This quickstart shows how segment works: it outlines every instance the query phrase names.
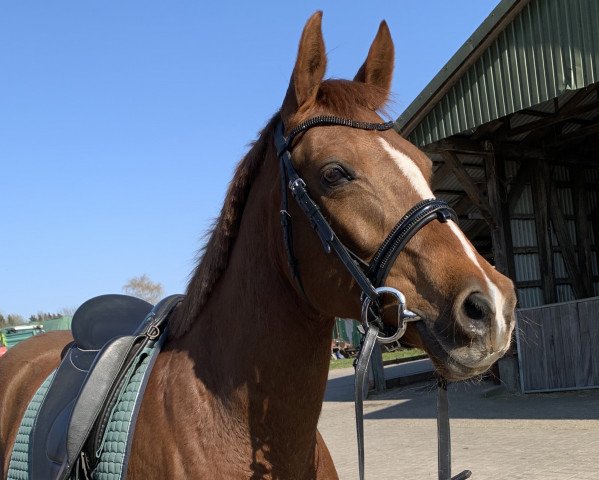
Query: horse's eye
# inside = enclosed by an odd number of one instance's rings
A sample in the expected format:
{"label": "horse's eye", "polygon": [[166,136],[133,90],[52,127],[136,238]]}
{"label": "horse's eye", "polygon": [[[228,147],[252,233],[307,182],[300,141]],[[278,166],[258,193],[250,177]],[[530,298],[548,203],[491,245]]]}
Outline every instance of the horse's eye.
{"label": "horse's eye", "polygon": [[323,183],[327,186],[331,187],[339,185],[348,181],[352,179],[352,178],[343,167],[337,164],[329,164],[323,168],[321,174]]}

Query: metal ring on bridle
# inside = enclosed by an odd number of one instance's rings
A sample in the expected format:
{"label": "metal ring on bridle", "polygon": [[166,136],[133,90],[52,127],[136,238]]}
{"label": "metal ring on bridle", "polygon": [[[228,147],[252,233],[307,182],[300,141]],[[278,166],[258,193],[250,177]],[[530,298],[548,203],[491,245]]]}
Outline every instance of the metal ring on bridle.
{"label": "metal ring on bridle", "polygon": [[[383,286],[375,289],[379,297],[383,294],[387,293],[396,297],[398,304],[398,319],[396,332],[392,335],[387,337],[385,336],[377,335],[377,340],[381,343],[391,343],[400,339],[406,331],[408,322],[416,321],[420,319],[415,313],[405,308],[406,300],[404,294],[395,288]],[[372,302],[371,298],[365,297],[362,304],[361,321],[366,331],[369,327],[368,316],[370,307]]]}

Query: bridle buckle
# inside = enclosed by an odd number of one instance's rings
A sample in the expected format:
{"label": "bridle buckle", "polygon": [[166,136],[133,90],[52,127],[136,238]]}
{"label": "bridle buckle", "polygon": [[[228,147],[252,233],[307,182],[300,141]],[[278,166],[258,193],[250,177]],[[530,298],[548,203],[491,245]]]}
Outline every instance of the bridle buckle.
{"label": "bridle buckle", "polygon": [[288,186],[292,193],[296,193],[294,192],[299,188],[306,188],[306,184],[302,178],[297,178],[294,180],[290,181]]}
{"label": "bridle buckle", "polygon": [[[392,287],[383,286],[375,289],[380,299],[382,294],[392,294],[396,299],[398,304],[397,317],[397,328],[394,334],[387,336],[377,335],[377,341],[385,344],[394,342],[400,339],[405,333],[408,323],[420,320],[420,317],[415,313],[407,309],[405,295],[398,290]],[[366,332],[370,326],[368,317],[371,310],[372,300],[370,297],[364,297],[362,305],[361,322]]]}

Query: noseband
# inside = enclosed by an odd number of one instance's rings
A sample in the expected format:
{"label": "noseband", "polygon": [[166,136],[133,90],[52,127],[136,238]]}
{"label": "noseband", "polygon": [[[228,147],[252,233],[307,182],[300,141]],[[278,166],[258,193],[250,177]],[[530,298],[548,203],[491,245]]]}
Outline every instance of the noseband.
{"label": "noseband", "polygon": [[[423,200],[412,207],[396,224],[381,244],[369,264],[341,242],[315,202],[309,195],[304,181],[293,166],[291,155],[294,140],[301,134],[314,127],[341,126],[362,130],[385,131],[392,129],[395,122],[377,123],[362,122],[333,116],[317,116],[296,125],[285,138],[283,121],[279,121],[275,129],[275,144],[280,164],[280,181],[281,199],[280,214],[284,243],[288,264],[299,291],[307,299],[301,279],[293,247],[292,219],[288,207],[288,189],[316,232],[326,253],[334,252],[361,289],[362,321],[365,331],[356,366],[355,395],[360,480],[364,478],[363,387],[370,357],[376,342],[387,343],[398,340],[405,332],[407,322],[420,320],[418,316],[406,308],[405,296],[395,288],[382,286],[398,256],[412,237],[423,227],[435,219],[444,223],[451,219],[457,222],[457,215],[445,201],[434,198]],[[451,480],[449,421],[447,413],[447,384],[440,378],[438,400],[439,480]],[[380,313],[380,299],[383,294],[390,294],[396,297],[398,305],[398,315],[396,331],[388,335],[379,335],[380,330],[385,330]],[[471,472],[465,471],[452,478],[456,480],[468,478]]]}

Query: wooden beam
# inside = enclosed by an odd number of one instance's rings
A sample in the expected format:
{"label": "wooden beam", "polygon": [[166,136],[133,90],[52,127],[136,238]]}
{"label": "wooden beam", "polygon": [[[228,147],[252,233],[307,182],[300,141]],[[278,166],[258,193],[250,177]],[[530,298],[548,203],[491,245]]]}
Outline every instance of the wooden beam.
{"label": "wooden beam", "polygon": [[509,129],[504,133],[507,138],[515,136],[544,128],[566,121],[571,117],[589,112],[597,109],[598,107],[597,103],[589,104],[584,105],[558,113],[553,116],[534,121]]}
{"label": "wooden beam", "polygon": [[577,299],[584,298],[590,296],[586,289],[581,277],[581,273],[576,262],[576,254],[571,241],[564,216],[561,209],[557,195],[557,190],[555,185],[551,185],[549,198],[550,200],[550,213],[551,223],[555,232],[561,252],[571,283],[575,295]]}
{"label": "wooden beam", "polygon": [[498,226],[488,202],[465,169],[456,154],[450,151],[445,151],[442,155],[461,185],[472,202],[480,211],[489,225],[493,228]]}
{"label": "wooden beam", "polygon": [[591,264],[591,256],[590,233],[588,227],[589,216],[587,209],[584,169],[578,168],[570,168],[570,177],[573,181],[572,189],[573,195],[573,202],[575,214],[578,257],[578,263],[581,274],[581,279],[588,294],[594,293],[593,286]]}
{"label": "wooden beam", "polygon": [[443,195],[460,196],[460,197],[466,193],[462,190],[452,189],[448,189],[436,188],[432,191],[437,195]]}
{"label": "wooden beam", "polygon": [[546,182],[547,178],[546,167],[545,163],[538,160],[534,162],[534,169],[536,174],[532,176],[531,183],[535,213],[535,221],[541,278],[545,304],[551,303],[555,303],[555,290],[553,262],[553,253],[549,225],[549,213]]}
{"label": "wooden beam", "polygon": [[439,186],[451,172],[450,166],[445,162],[433,173],[432,184],[432,189],[433,191],[437,190]]}
{"label": "wooden beam", "polygon": [[547,152],[536,145],[534,146],[524,146],[520,143],[510,143],[502,142],[498,144],[497,149],[507,161],[511,156],[517,159],[525,158],[534,159],[547,159]]}
{"label": "wooden beam", "polygon": [[593,123],[585,127],[581,127],[569,133],[560,135],[554,138],[554,140],[546,144],[546,147],[558,147],[564,145],[562,144],[570,143],[579,139],[599,132],[599,123]]}
{"label": "wooden beam", "polygon": [[472,206],[472,202],[466,194],[464,193],[463,197],[456,202],[456,204],[452,207],[454,210],[458,215],[459,216],[465,214]]}
{"label": "wooden beam", "polygon": [[488,197],[493,215],[497,222],[497,226],[491,229],[491,235],[496,269],[507,276],[515,278],[515,267],[512,250],[511,224],[507,202],[506,184],[504,162],[499,155],[492,154],[485,156],[485,165]]}
{"label": "wooden beam", "polygon": [[535,110],[530,108],[526,108],[517,112],[518,113],[530,116],[534,116],[544,118],[552,116],[556,112],[547,112]]}
{"label": "wooden beam", "polygon": [[484,147],[483,142],[476,142],[465,138],[453,136],[423,147],[423,150],[428,153],[442,153],[448,150],[456,151],[464,154],[479,155],[487,152]]}
{"label": "wooden beam", "polygon": [[471,136],[470,134],[470,139],[474,141],[481,141],[486,138],[491,138],[504,128],[504,124],[505,118],[494,120],[487,123],[479,126]]}
{"label": "wooden beam", "polygon": [[507,201],[507,207],[510,214],[514,212],[515,206],[520,198],[526,186],[530,181],[532,166],[535,162],[525,160],[521,162],[517,175],[512,182]]}
{"label": "wooden beam", "polygon": [[[592,229],[596,247],[599,247],[599,207],[595,207],[590,213],[591,221],[591,227]],[[598,257],[597,259],[599,260],[599,248],[597,248],[595,253]]]}
{"label": "wooden beam", "polygon": [[[461,161],[462,165],[468,169],[471,169],[484,170],[484,165],[479,163],[475,163],[466,161]],[[441,161],[433,161],[433,165],[439,168],[443,165],[445,164],[445,162],[440,160]],[[436,172],[432,174],[434,176]]]}
{"label": "wooden beam", "polygon": [[574,93],[574,95],[561,105],[559,105],[559,97],[554,99],[554,107],[557,113],[558,112],[566,110],[571,110],[578,105],[583,101],[590,95],[594,94],[599,101],[599,90],[595,87],[587,86],[587,87],[580,89]]}
{"label": "wooden beam", "polygon": [[500,189],[502,189],[497,178],[497,158],[493,155],[487,155],[485,158],[485,168],[486,172],[488,200],[492,214],[496,220],[496,225],[491,228],[491,235],[496,269],[504,274],[508,275],[508,262],[504,235],[503,234],[504,225],[503,225],[501,212],[502,208],[502,202],[500,194]]}

